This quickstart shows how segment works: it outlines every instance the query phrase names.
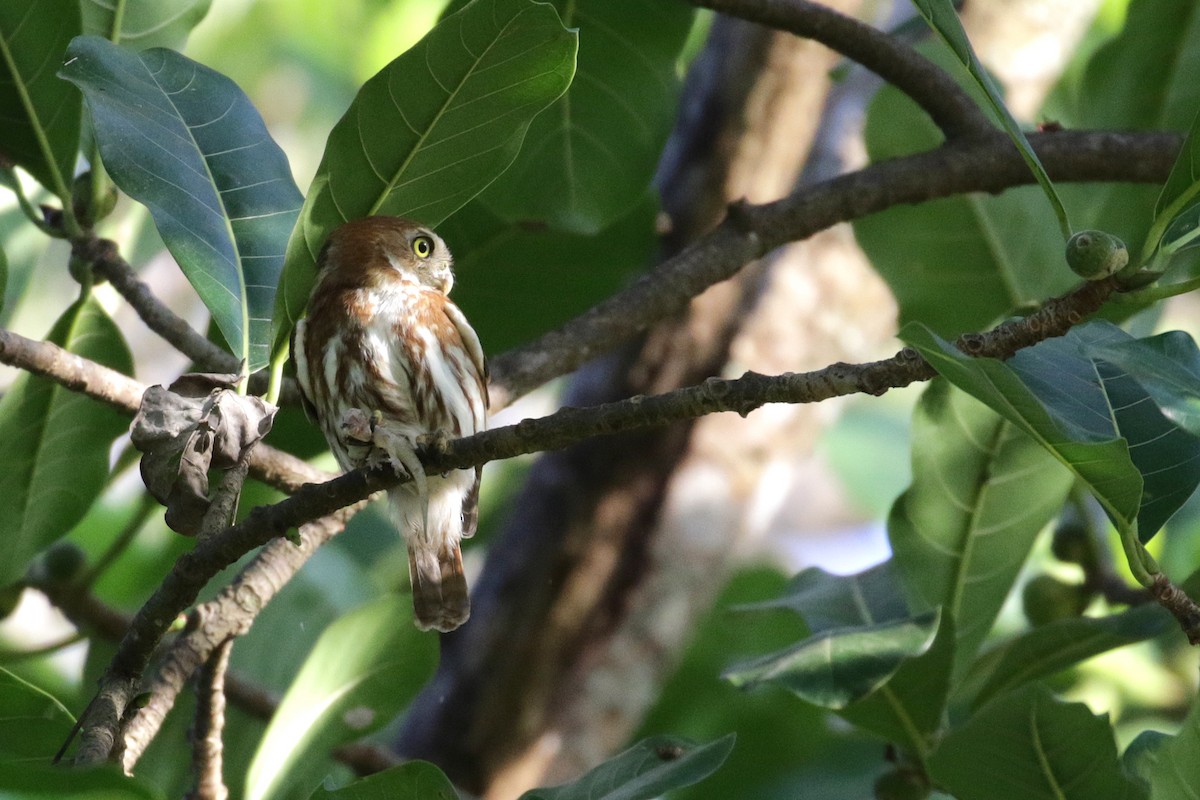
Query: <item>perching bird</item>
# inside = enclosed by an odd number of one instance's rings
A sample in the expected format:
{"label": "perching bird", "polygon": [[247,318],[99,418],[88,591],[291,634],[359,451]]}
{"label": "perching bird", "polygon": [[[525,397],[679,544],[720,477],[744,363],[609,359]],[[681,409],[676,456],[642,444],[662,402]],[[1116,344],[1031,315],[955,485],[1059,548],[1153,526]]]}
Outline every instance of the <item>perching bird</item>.
{"label": "perching bird", "polygon": [[447,298],[453,282],[451,253],[435,232],[408,219],[379,216],[348,222],[331,232],[318,258],[318,273],[305,318],[297,324],[291,349],[306,407],[315,417],[340,465],[347,470],[387,459],[405,468],[415,480],[388,491],[392,520],[407,542],[416,625],[423,630],[452,631],[468,619],[470,609],[459,540],[472,535],[476,529],[480,468],[426,476],[414,452],[422,437],[444,435],[455,439],[483,430],[488,403],[485,364],[480,341],[460,310]]}

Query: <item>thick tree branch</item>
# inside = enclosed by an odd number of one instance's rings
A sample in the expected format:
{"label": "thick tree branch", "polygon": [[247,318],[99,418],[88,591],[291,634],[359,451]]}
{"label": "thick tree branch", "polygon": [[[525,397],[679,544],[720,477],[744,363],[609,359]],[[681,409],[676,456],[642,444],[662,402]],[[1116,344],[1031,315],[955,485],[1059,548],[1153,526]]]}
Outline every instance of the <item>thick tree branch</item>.
{"label": "thick tree branch", "polygon": [[[610,350],[660,320],[679,312],[691,299],[782,244],[803,239],[841,222],[851,221],[896,206],[972,192],[994,193],[1034,182],[1031,173],[1006,136],[999,134],[983,139],[952,142],[925,153],[882,162],[800,191],[776,202],[759,205],[738,204],[731,208],[729,218],[712,232],[626,288],[553,331],[491,360],[491,393],[494,409]],[[1063,132],[1029,135],[1052,178],[1058,181],[1158,182],[1166,180],[1182,139],[1176,134],[1159,133]]]}
{"label": "thick tree branch", "polygon": [[802,0],[692,0],[693,4],[819,42],[863,66],[907,94],[927,113],[948,139],[986,134],[996,130],[977,105],[953,78],[905,43],[853,18],[821,4]]}
{"label": "thick tree branch", "polygon": [[233,640],[229,638],[220,643],[197,674],[197,704],[192,733],[193,764],[195,773],[195,787],[188,796],[189,800],[227,800],[229,793],[223,779],[223,743],[222,736],[225,718],[225,698],[224,687]]}

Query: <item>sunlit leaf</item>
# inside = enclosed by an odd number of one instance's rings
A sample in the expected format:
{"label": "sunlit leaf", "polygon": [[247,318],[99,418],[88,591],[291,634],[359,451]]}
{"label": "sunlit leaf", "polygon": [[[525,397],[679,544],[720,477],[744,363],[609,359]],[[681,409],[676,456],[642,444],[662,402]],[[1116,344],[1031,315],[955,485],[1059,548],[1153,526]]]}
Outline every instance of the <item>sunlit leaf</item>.
{"label": "sunlit leaf", "polygon": [[1108,323],[1092,323],[1022,351],[1008,361],[968,357],[920,326],[906,326],[901,336],[919,350],[942,375],[1024,430],[1087,483],[1120,529],[1130,529],[1136,519],[1141,540],[1149,540],[1200,483],[1200,440],[1172,424],[1155,406],[1147,392],[1128,374],[1092,353],[1132,337]]}
{"label": "sunlit leaf", "polygon": [[827,630],[814,635],[787,649],[733,665],[722,676],[738,687],[749,688],[768,682],[784,687],[808,702],[830,709],[841,709],[871,693],[888,681],[905,662],[928,651],[933,643],[938,626],[938,613],[933,612],[915,617]]}
{"label": "sunlit leaf", "polygon": [[78,0],[10,0],[0,3],[0,155],[23,167],[48,189],[62,198],[69,198],[79,140],[81,107],[78,89],[56,78],[55,72],[62,62],[68,43],[83,30]]}
{"label": "sunlit leaf", "polygon": [[74,718],[60,702],[49,694],[8,671],[0,667],[0,763],[15,762],[29,766],[38,763],[48,766],[74,724]]}
{"label": "sunlit leaf", "polygon": [[663,0],[645,5],[598,0],[552,0],[566,27],[577,28],[585,46],[580,50],[576,75],[569,91],[532,122],[520,155],[509,169],[480,198],[495,213],[509,222],[541,221],[558,230],[594,235],[627,213],[648,188],[676,113],[679,87],[675,63],[690,28],[694,9],[682,0]]}
{"label": "sunlit leaf", "polygon": [[302,201],[282,150],[275,144],[248,98],[230,79],[172,51],[157,49],[136,53],[94,36],[76,38],[61,74],[84,90],[104,164],[120,189],[149,208],[163,240],[210,311],[237,358],[247,360],[251,372],[266,365],[275,292],[286,244]]}
{"label": "sunlit leaf", "polygon": [[1071,235],[1071,228],[1066,211],[1053,184],[1020,127],[1007,108],[1001,94],[978,59],[962,26],[951,0],[914,0],[914,4],[920,13],[945,42],[983,90],[994,111],[1040,185],[1059,221],[1064,240]]}
{"label": "sunlit leaf", "polygon": [[594,768],[574,782],[557,787],[534,789],[520,796],[520,800],[652,800],[671,790],[692,785],[702,780],[719,768],[733,749],[736,738],[731,734],[707,744],[698,744],[685,739],[663,736],[645,740]]}
{"label": "sunlit leaf", "polygon": [[1137,800],[1145,795],[1122,770],[1108,716],[1095,716],[1084,704],[1058,702],[1046,689],[1034,686],[998,697],[945,737],[928,763],[931,778],[958,800],[1092,800]]}
{"label": "sunlit leaf", "polygon": [[553,6],[528,0],[477,0],[442,21],[415,46],[389,64],[362,87],[350,107],[332,131],[291,241],[276,308],[275,345],[281,346],[304,307],[314,279],[316,257],[330,230],[347,220],[378,214],[405,216],[434,226],[480,192],[513,162],[532,118],[566,91],[574,71],[577,37],[564,29]]}
{"label": "sunlit leaf", "polygon": [[340,618],[325,631],[306,660],[274,715],[247,774],[245,796],[250,800],[287,797],[297,788],[317,784],[328,767],[332,747],[363,736],[383,726],[403,709],[436,668],[438,650],[436,637],[421,633],[413,625],[410,599],[389,594]]}
{"label": "sunlit leaf", "polygon": [[[5,542],[0,560],[0,586],[20,578],[30,557],[68,532],[84,515],[106,483],[109,473],[109,450],[114,440],[128,429],[128,420],[110,407],[43,378],[22,373],[0,401],[0,497],[4,498],[5,512],[0,515],[0,541]],[[118,329],[93,299],[73,304],[55,324],[47,339],[83,357],[128,374],[132,372],[132,359]]]}
{"label": "sunlit leaf", "polygon": [[992,626],[1039,532],[1060,509],[1074,477],[1022,430],[974,398],[943,381],[934,381],[923,395],[913,415],[913,484],[896,502],[887,523],[896,566],[918,611],[942,607],[955,618],[958,640],[956,658],[960,668],[972,658]]}
{"label": "sunlit leaf", "polygon": [[310,800],[396,800],[400,798],[410,798],[424,800],[459,800],[459,796],[450,780],[433,764],[421,761],[411,761],[363,778],[337,790],[318,789],[311,795]]}
{"label": "sunlit leaf", "polygon": [[[96,35],[137,50],[159,47],[181,48],[189,33],[207,14],[212,0],[82,0],[81,5],[83,17],[84,33]],[[114,26],[119,23],[120,31],[114,31]]]}

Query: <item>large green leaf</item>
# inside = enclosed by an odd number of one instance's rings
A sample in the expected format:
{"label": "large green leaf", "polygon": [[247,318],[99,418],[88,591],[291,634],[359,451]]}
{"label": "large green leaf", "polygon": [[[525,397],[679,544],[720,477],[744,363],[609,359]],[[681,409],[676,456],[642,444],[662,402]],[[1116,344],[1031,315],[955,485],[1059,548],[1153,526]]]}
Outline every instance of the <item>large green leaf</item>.
{"label": "large green leaf", "polygon": [[1056,514],[1072,484],[1073,476],[1021,429],[964,392],[943,381],[934,381],[922,396],[913,416],[913,484],[895,503],[887,524],[896,566],[911,597],[914,609],[925,610],[941,607],[954,617],[957,633],[956,661],[959,668],[969,662],[989,631],[1039,531]]}
{"label": "large green leaf", "polygon": [[337,745],[361,737],[383,726],[399,713],[432,674],[438,660],[437,637],[421,634],[412,623],[411,601],[405,597],[389,595],[372,602],[334,622],[320,637],[277,709],[247,774],[245,796],[250,800],[287,797],[297,788],[317,784],[330,764],[329,751]]}
{"label": "large green leaf", "polygon": [[809,702],[826,708],[841,709],[881,688],[905,662],[929,651],[939,626],[937,612],[910,617],[890,561],[853,576],[836,576],[814,567],[799,573],[776,599],[740,607],[743,611],[787,608],[801,615],[813,634],[788,648],[735,665],[726,670],[723,676],[739,687],[752,687],[767,681],[784,686]]}
{"label": "large green leaf", "polygon": [[622,218],[594,237],[570,234],[544,228],[509,225],[495,216],[477,199],[446,220],[438,229],[455,256],[454,301],[463,309],[488,353],[502,352],[557,327],[627,284],[630,278],[650,262],[658,242],[654,227],[658,205],[648,193]]}
{"label": "large green leaf", "polygon": [[509,222],[542,221],[557,229],[580,234],[595,234],[626,214],[647,190],[676,113],[679,84],[675,64],[690,29],[694,9],[682,0],[663,0],[650,4],[633,4],[599,0],[552,0],[566,27],[577,27],[584,45],[579,54],[578,67],[571,89],[532,122],[519,158],[480,198],[495,213]]}
{"label": "large green leaf", "polygon": [[1095,656],[1124,646],[1160,636],[1178,628],[1177,623],[1167,611],[1156,605],[1147,605],[1105,617],[1080,617],[1053,621],[1025,632],[985,652],[972,667],[963,685],[977,688],[972,704],[978,707],[1000,694],[1041,678],[1053,675]]}
{"label": "large green leaf", "polygon": [[1095,354],[1127,372],[1144,387],[1167,417],[1175,424],[1200,437],[1200,350],[1190,335],[1182,331],[1172,331],[1154,337],[1121,341],[1096,349]]}
{"label": "large green leaf", "polygon": [[161,47],[180,49],[190,32],[207,14],[212,0],[81,0],[84,33],[96,35],[137,50]]}
{"label": "large green leaf", "polygon": [[[81,519],[102,490],[109,475],[109,450],[114,440],[128,429],[128,421],[108,406],[43,378],[22,374],[0,401],[0,495],[4,500],[4,513],[0,515],[0,585],[8,584],[22,574],[30,557],[66,533]],[[132,372],[132,358],[117,328],[95,301],[89,299],[72,305],[54,325],[48,340],[84,357],[127,374]]]}
{"label": "large green leaf", "polygon": [[290,243],[276,308],[275,343],[280,347],[303,310],[314,279],[316,257],[330,230],[348,220],[376,214],[408,216],[434,226],[480,192],[513,162],[533,117],[565,92],[573,76],[578,36],[564,29],[553,6],[528,0],[477,0],[439,23],[420,42],[367,81],[331,134]]}
{"label": "large green leaf", "polygon": [[1008,110],[1001,93],[977,57],[962,26],[951,0],[912,0],[919,12],[941,37],[983,91],[991,107],[1036,178],[1059,221],[1065,240],[1072,234],[1066,211],[1053,184],[1017,122]]}
{"label": "large green leaf", "polygon": [[271,315],[285,248],[302,201],[282,150],[275,144],[248,98],[231,80],[170,50],[156,49],[135,53],[92,35],[74,40],[61,75],[84,90],[104,165],[120,188],[150,209],[162,238],[206,305],[235,355],[255,370],[268,363]]}
{"label": "large green leaf", "polygon": [[576,781],[559,787],[534,789],[522,795],[520,800],[652,800],[671,790],[692,785],[704,779],[718,769],[734,748],[735,736],[731,734],[703,746],[681,738],[662,736],[645,740],[594,768]]}
{"label": "large green leaf", "polygon": [[5,800],[160,800],[164,797],[161,792],[138,779],[124,775],[116,765],[110,765],[89,769],[69,769],[61,767],[33,766],[26,764],[0,764],[0,796]]}
{"label": "large green leaf", "polygon": [[948,734],[929,762],[930,777],[958,800],[1040,800],[1132,800],[1145,796],[1122,770],[1107,716],[1094,716],[1085,704],[1059,702],[1044,688],[1033,686],[995,699],[959,728]]}
{"label": "large green leaf", "polygon": [[[1023,186],[998,196],[970,195],[937,200],[915,206],[899,206],[854,222],[855,235],[872,263],[888,283],[899,302],[901,323],[920,321],[945,336],[988,327],[995,319],[1069,289],[1079,279],[1067,268],[1063,255],[1063,241],[1056,225],[1037,200],[1037,189]],[[942,138],[933,122],[899,90],[886,85],[871,102],[864,135],[872,162],[877,162],[934,148]],[[957,64],[942,48],[922,51],[936,63],[954,73]]]}
{"label": "large green leaf", "polygon": [[[5,669],[0,668],[0,763],[11,762],[29,766],[40,762],[48,766],[74,724],[74,718],[57,699]],[[0,795],[4,791],[0,785]]]}
{"label": "large green leaf", "polygon": [[986,358],[970,358],[920,326],[907,326],[901,336],[919,350],[941,374],[1031,435],[1089,485],[1120,529],[1129,531],[1136,520],[1140,537],[1146,542],[1192,493],[1200,479],[1200,440],[1172,424],[1156,407],[1145,390],[1125,372],[1092,354],[1131,337],[1110,324],[1093,323],[1020,352],[1006,363]]}
{"label": "large green leaf", "polygon": [[0,154],[29,171],[38,181],[61,198],[68,199],[78,149],[81,113],[79,93],[75,88],[57,78],[55,73],[72,38],[83,31],[78,0],[10,0],[0,3]]}
{"label": "large green leaf", "polygon": [[459,800],[459,796],[453,785],[440,769],[428,762],[410,761],[369,776],[336,790],[318,789],[311,795],[310,800],[396,800],[400,798],[410,798],[422,800]]}
{"label": "large green leaf", "polygon": [[905,661],[888,681],[860,700],[838,711],[839,715],[856,726],[876,734],[921,757],[926,757],[942,724],[948,698],[955,655],[956,634],[953,617],[943,613],[935,641],[925,653]]}
{"label": "large green leaf", "polygon": [[1178,734],[1154,748],[1153,761],[1142,775],[1148,780],[1154,800],[1194,800],[1200,793],[1200,758],[1196,757],[1200,749],[1200,703],[1193,699],[1192,708]]}

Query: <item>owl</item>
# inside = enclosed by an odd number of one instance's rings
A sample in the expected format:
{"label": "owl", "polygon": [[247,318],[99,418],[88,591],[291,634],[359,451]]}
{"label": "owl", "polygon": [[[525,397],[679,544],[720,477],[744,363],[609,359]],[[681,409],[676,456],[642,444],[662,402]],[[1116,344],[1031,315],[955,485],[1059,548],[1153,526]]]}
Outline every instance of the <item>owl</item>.
{"label": "owl", "polygon": [[292,351],[304,404],[320,426],[341,467],[347,470],[387,460],[407,470],[414,480],[387,491],[391,518],[407,544],[416,625],[423,630],[451,631],[467,621],[470,607],[459,542],[475,533],[481,468],[425,476],[414,450],[427,436],[465,437],[484,429],[488,403],[485,360],[477,335],[448,295],[453,284],[452,257],[441,237],[428,228],[404,218],[375,216],[348,222],[331,232],[318,258],[318,272],[305,317],[295,326]]}

